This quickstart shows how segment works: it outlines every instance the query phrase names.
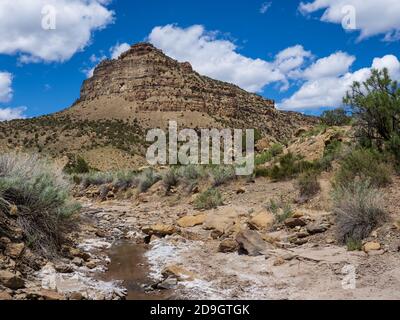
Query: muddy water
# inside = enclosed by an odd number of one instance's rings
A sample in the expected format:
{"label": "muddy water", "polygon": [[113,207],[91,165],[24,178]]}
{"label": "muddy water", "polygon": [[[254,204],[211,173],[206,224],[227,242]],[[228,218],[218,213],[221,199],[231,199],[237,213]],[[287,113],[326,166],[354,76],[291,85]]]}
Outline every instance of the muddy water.
{"label": "muddy water", "polygon": [[169,299],[173,294],[169,291],[160,291],[158,290],[146,292],[145,288],[150,286],[153,282],[148,275],[149,268],[147,262],[147,260],[144,255],[147,249],[145,245],[140,245],[128,242],[119,242],[112,247],[108,252],[111,262],[108,267],[109,268],[107,272],[101,276],[102,280],[111,281],[117,280],[122,281],[123,285],[128,291],[127,300],[160,300]]}

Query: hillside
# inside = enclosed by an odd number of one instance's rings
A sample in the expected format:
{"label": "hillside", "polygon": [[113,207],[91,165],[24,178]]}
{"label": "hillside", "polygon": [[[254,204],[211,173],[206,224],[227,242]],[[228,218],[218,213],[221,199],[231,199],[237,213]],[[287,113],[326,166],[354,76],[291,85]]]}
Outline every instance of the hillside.
{"label": "hillside", "polygon": [[117,59],[104,61],[97,66],[92,77],[86,80],[82,85],[80,98],[69,108],[58,113],[38,118],[0,123],[0,150],[19,150],[42,152],[54,158],[64,158],[79,154],[88,160],[92,166],[104,170],[119,167],[129,167],[146,164],[143,158],[145,131],[151,128],[167,126],[169,120],[176,120],[181,128],[255,128],[268,140],[287,140],[301,127],[306,127],[316,123],[317,119],[292,112],[283,112],[276,110],[274,101],[265,99],[258,95],[247,92],[234,85],[205,77],[194,71],[189,63],[180,63],[167,56],[150,44],[140,43],[135,45]]}

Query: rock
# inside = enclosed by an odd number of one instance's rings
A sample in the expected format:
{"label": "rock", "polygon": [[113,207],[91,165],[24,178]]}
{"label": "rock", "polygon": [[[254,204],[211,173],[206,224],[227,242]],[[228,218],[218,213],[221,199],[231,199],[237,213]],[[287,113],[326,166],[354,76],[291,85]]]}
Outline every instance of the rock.
{"label": "rock", "polygon": [[334,244],[335,242],[335,240],[331,238],[327,238],[326,241],[327,244]]}
{"label": "rock", "polygon": [[58,300],[64,300],[64,296],[61,294],[55,291],[48,290],[44,289],[43,289],[38,292],[38,296],[45,300],[53,301]]}
{"label": "rock", "polygon": [[240,187],[236,192],[236,194],[242,194],[246,193],[246,188],[244,187]]}
{"label": "rock", "polygon": [[241,212],[237,208],[233,207],[227,207],[221,209],[215,210],[207,215],[207,217],[203,227],[206,230],[214,230],[218,231],[221,235],[224,234],[228,234],[229,229],[230,230],[235,233],[235,230],[230,229],[236,225],[240,216],[246,212]]}
{"label": "rock", "polygon": [[272,227],[275,221],[275,219],[274,215],[266,211],[264,211],[255,215],[249,222],[250,227],[251,227],[257,230],[264,230]]}
{"label": "rock", "polygon": [[224,253],[230,253],[235,252],[238,250],[239,246],[238,242],[236,240],[230,239],[226,239],[222,241],[221,240],[218,251]]}
{"label": "rock", "polygon": [[376,242],[368,242],[363,246],[363,250],[367,253],[371,251],[376,251],[381,249],[381,247],[380,243]]}
{"label": "rock", "polygon": [[240,249],[250,256],[256,256],[264,254],[267,248],[267,244],[262,238],[259,234],[258,232],[251,230],[246,230],[238,233],[236,237],[236,241],[238,242]]}
{"label": "rock", "polygon": [[179,281],[193,281],[196,277],[194,273],[186,270],[182,267],[175,265],[171,265],[167,267],[162,271],[162,275],[166,278],[171,278],[169,277],[175,278]]}
{"label": "rock", "polygon": [[202,215],[191,216],[187,216],[182,218],[177,221],[178,226],[184,228],[188,228],[203,224],[204,223],[206,219],[206,215],[200,214]]}
{"label": "rock", "polygon": [[292,218],[302,218],[304,217],[304,213],[301,211],[295,211],[293,215],[292,214]]}
{"label": "rock", "polygon": [[307,225],[307,231],[312,235],[326,232],[328,230],[328,226],[323,224],[315,223]]}
{"label": "rock", "polygon": [[369,251],[368,254],[370,256],[377,256],[382,255],[386,252],[383,250],[377,250],[373,251]]}
{"label": "rock", "polygon": [[168,235],[172,235],[178,232],[178,229],[175,227],[171,225],[166,225],[158,224],[160,225],[156,225],[145,227],[142,230],[142,232],[150,236],[153,235],[164,237]]}
{"label": "rock", "polygon": [[66,274],[74,272],[74,270],[73,266],[66,264],[59,264],[55,265],[55,270],[60,273],[64,273]]}
{"label": "rock", "polygon": [[72,292],[69,297],[69,300],[75,300],[77,301],[84,300],[84,295],[83,297],[82,293],[78,292]]}
{"label": "rock", "polygon": [[4,291],[2,292],[0,292],[0,301],[12,300],[13,299],[11,295],[8,293]]}
{"label": "rock", "polygon": [[86,263],[86,267],[90,269],[95,269],[97,265],[95,261],[90,261]]}
{"label": "rock", "polygon": [[18,259],[21,255],[25,247],[24,243],[11,243],[6,246],[5,255],[8,256],[9,256],[14,259]]}
{"label": "rock", "polygon": [[105,232],[101,230],[97,230],[95,233],[97,237],[102,238],[106,238],[106,234]]}
{"label": "rock", "polygon": [[168,278],[161,282],[157,284],[157,288],[165,290],[170,290],[176,287],[178,283],[178,280],[176,278],[172,277],[168,277]]}
{"label": "rock", "polygon": [[83,259],[78,257],[74,257],[72,261],[72,263],[76,265],[77,266],[82,266],[84,262],[84,260]]}
{"label": "rock", "polygon": [[306,223],[304,219],[300,218],[289,218],[284,221],[285,226],[291,228],[295,228],[299,226],[302,227],[306,225]]}
{"label": "rock", "polygon": [[274,261],[273,266],[280,266],[286,263],[285,259],[281,257],[277,257]]}
{"label": "rock", "polygon": [[25,281],[20,277],[15,274],[10,272],[10,271],[9,271],[4,270],[0,271],[0,283],[6,287],[13,290],[17,290],[25,287]]}
{"label": "rock", "polygon": [[310,234],[307,232],[304,231],[302,232],[295,233],[297,234],[295,235],[298,239],[302,239],[307,238]]}
{"label": "rock", "polygon": [[77,257],[82,259],[86,261],[88,261],[91,257],[91,255],[89,253],[81,251],[81,250],[74,248],[70,248],[69,252],[73,257]]}

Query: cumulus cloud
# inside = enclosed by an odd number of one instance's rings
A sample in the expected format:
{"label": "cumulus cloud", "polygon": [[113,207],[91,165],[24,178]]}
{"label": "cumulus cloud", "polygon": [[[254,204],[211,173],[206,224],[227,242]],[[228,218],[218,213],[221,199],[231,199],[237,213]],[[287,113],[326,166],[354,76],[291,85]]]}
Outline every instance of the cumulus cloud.
{"label": "cumulus cloud", "polygon": [[23,113],[28,109],[25,107],[19,107],[17,108],[0,108],[0,121],[7,121],[17,119],[21,119],[26,118],[25,114]]}
{"label": "cumulus cloud", "polygon": [[121,55],[122,54],[130,49],[131,47],[128,43],[124,43],[120,44],[118,42],[115,46],[110,49],[111,55],[111,59],[118,59]]}
{"label": "cumulus cloud", "polygon": [[89,44],[93,31],[101,29],[113,21],[114,12],[106,8],[110,0],[1,0],[0,5],[0,53],[7,54],[20,54],[20,61],[23,63],[44,61],[49,62],[61,62],[70,59],[76,52],[81,50]]}
{"label": "cumulus cloud", "polygon": [[[400,80],[400,63],[397,57],[393,55],[387,55],[381,58],[375,58],[370,68],[363,68],[351,73],[349,69],[355,60],[355,58],[344,53],[337,53],[325,58],[320,59],[307,69],[302,76],[305,81],[298,91],[277,105],[279,109],[292,110],[296,110],[317,109],[323,107],[340,107],[343,97],[354,81],[363,82],[370,76],[372,68],[381,69],[387,67],[391,76],[395,80]],[[343,61],[343,68],[339,66],[339,61]]]}
{"label": "cumulus cloud", "polygon": [[207,32],[203,26],[199,25],[192,26],[185,29],[174,25],[167,25],[155,27],[148,37],[150,42],[157,47],[163,50],[165,54],[181,62],[189,61],[197,72],[210,77],[235,84],[251,92],[260,92],[267,85],[274,82],[281,82],[287,88],[287,80],[286,75],[282,72],[289,72],[301,65],[304,60],[309,54],[300,46],[289,48],[277,55],[275,60],[269,61],[257,58],[256,59],[247,57],[237,52],[237,46],[231,41],[218,37],[219,32]]}
{"label": "cumulus cloud", "polygon": [[7,72],[0,72],[0,102],[8,102],[12,99],[13,91],[11,87],[12,83],[12,74]]}
{"label": "cumulus cloud", "polygon": [[382,34],[387,41],[396,41],[400,39],[400,1],[396,0],[346,0],[314,0],[300,3],[299,10],[304,14],[310,14],[318,11],[323,10],[322,16],[320,18],[321,21],[341,24],[346,14],[346,8],[351,5],[355,10],[355,28],[360,31],[360,35],[359,39],[364,39],[371,36]]}

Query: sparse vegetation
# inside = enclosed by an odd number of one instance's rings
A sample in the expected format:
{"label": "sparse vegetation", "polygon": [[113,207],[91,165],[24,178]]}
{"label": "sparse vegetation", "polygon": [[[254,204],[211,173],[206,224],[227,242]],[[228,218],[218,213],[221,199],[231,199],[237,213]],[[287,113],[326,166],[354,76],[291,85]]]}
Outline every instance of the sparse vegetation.
{"label": "sparse vegetation", "polygon": [[216,187],[220,186],[236,178],[236,174],[235,169],[233,166],[215,166],[211,168],[210,173],[211,178],[213,187]]}
{"label": "sparse vegetation", "polygon": [[322,113],[321,117],[323,124],[327,125],[328,126],[345,126],[350,124],[351,122],[351,118],[348,114],[345,109],[341,108],[325,111]]}
{"label": "sparse vegetation", "polygon": [[[12,208],[16,217],[17,225],[23,230],[23,235],[27,243],[29,243],[32,249],[37,251],[46,256],[54,255],[61,246],[63,239],[63,232],[68,220],[72,214],[79,210],[80,206],[69,197],[70,186],[63,173],[44,160],[39,159],[38,156],[18,154],[4,154],[0,156],[0,215],[9,213]],[[2,233],[7,231],[2,230]]]}
{"label": "sparse vegetation", "polygon": [[363,149],[356,149],[350,152],[341,162],[341,166],[335,177],[335,184],[345,186],[352,183],[357,179],[368,180],[373,187],[383,187],[387,185],[391,182],[391,169],[389,165],[383,162],[382,155],[374,150],[361,148]]}
{"label": "sparse vegetation", "polygon": [[310,199],[317,195],[320,192],[321,188],[320,184],[318,180],[318,172],[314,171],[308,171],[301,174],[298,179],[297,182],[300,194],[300,198],[306,200]]}
{"label": "sparse vegetation", "polygon": [[219,190],[215,188],[211,188],[206,191],[198,195],[194,203],[194,207],[199,210],[203,209],[206,210],[212,209],[217,207],[223,204],[222,196]]}
{"label": "sparse vegetation", "polygon": [[148,169],[143,172],[137,177],[138,181],[138,189],[140,193],[142,193],[147,191],[156,183],[162,179],[162,177],[152,169]]}
{"label": "sparse vegetation", "polygon": [[280,181],[294,178],[294,177],[303,172],[314,169],[314,164],[310,162],[302,160],[297,157],[291,153],[289,153],[282,156],[279,160],[279,164],[272,167],[269,172],[269,176],[275,181]]}
{"label": "sparse vegetation", "polygon": [[384,209],[380,192],[371,186],[370,182],[363,180],[351,182],[349,185],[336,187],[333,194],[334,206],[333,210],[336,215],[336,224],[337,230],[336,234],[338,242],[344,244],[357,242],[361,241],[369,235],[373,229],[377,227],[387,219],[387,214]]}
{"label": "sparse vegetation", "polygon": [[69,161],[67,165],[63,169],[65,173],[70,174],[82,174],[87,173],[90,171],[90,167],[86,161],[81,156],[77,156],[77,157]]}
{"label": "sparse vegetation", "polygon": [[286,202],[281,199],[278,201],[271,199],[269,203],[266,205],[266,209],[272,213],[276,218],[276,222],[280,223],[284,222],[287,219],[293,216],[293,211],[291,206],[290,203]]}

